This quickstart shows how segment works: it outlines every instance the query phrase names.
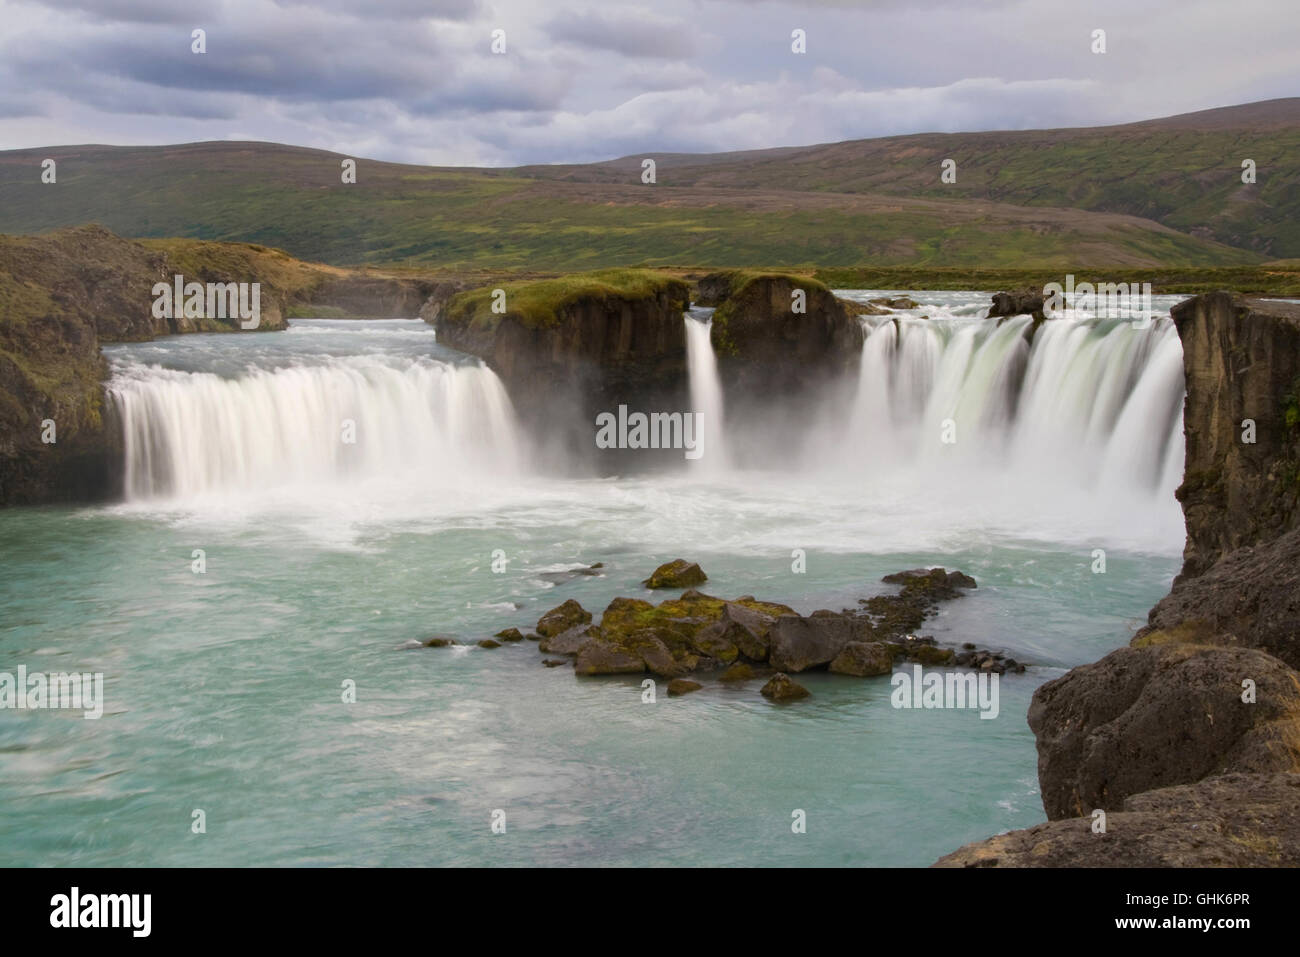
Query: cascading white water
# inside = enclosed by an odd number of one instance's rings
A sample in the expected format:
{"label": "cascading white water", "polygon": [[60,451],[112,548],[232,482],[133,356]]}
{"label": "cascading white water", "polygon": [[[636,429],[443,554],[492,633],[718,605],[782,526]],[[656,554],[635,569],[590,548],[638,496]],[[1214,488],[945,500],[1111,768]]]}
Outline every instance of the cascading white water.
{"label": "cascading white water", "polygon": [[335,483],[344,480],[412,474],[421,478],[457,482],[477,474],[513,472],[518,465],[520,442],[510,401],[500,380],[487,368],[420,358],[350,356],[279,368],[249,370],[235,378],[135,364],[118,370],[108,389],[123,425],[126,467],[125,486],[128,499],[176,498],[281,485]]}
{"label": "cascading white water", "polygon": [[693,310],[694,315],[688,314],[685,319],[689,384],[692,407],[701,416],[703,424],[703,455],[692,464],[701,470],[715,472],[725,469],[728,463],[726,450],[723,393],[711,337],[711,320],[703,310]]}
{"label": "cascading white water", "polygon": [[1157,320],[1142,328],[1126,320],[1055,320],[1042,324],[1028,341],[1029,316],[1014,317],[998,325],[985,321],[937,321],[907,316],[876,319],[866,330],[858,392],[848,426],[853,467],[868,473],[909,465],[948,472],[981,469],[1002,471],[1012,484],[1085,488],[1113,495],[1171,497],[1181,475],[1183,456],[1181,405],[1184,390],[1180,341],[1170,319]]}

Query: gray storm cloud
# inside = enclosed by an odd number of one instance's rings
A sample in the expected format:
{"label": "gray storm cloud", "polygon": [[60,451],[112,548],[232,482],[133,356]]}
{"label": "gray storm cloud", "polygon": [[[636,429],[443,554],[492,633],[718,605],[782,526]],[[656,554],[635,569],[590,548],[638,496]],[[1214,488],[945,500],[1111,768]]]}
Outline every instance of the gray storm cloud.
{"label": "gray storm cloud", "polygon": [[[0,144],[8,148],[89,141],[128,144],[253,137],[383,158],[451,166],[590,161],[644,150],[706,151],[804,144],[907,132],[1096,125],[1297,94],[1293,51],[1300,46],[1300,23],[1289,0],[1158,0],[1140,5],[1105,0],[1085,7],[1069,2],[890,0],[790,4],[772,0],[662,0],[654,4],[485,0],[324,0],[211,0],[184,7],[165,0],[75,0],[57,3],[8,2],[0,51]],[[196,27],[207,31],[207,54],[192,54],[190,34]],[[1092,54],[1089,40],[1094,29],[1107,30],[1107,53]],[[791,33],[805,31],[807,53],[791,52]],[[491,52],[495,30],[505,31],[506,54]]]}

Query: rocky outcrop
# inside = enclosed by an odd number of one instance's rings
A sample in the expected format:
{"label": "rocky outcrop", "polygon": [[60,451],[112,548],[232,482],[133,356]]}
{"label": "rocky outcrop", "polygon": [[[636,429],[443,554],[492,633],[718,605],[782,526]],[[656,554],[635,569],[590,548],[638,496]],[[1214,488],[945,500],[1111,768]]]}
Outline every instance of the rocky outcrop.
{"label": "rocky outcrop", "polygon": [[463,280],[439,280],[430,284],[425,300],[418,312],[419,317],[429,324],[436,324],[446,307],[455,296],[471,287],[470,282]]}
{"label": "rocky outcrop", "polygon": [[986,318],[1002,318],[1020,315],[1031,315],[1035,320],[1044,321],[1044,293],[1040,290],[1027,288],[1009,292],[1001,292],[994,294]]}
{"label": "rocky outcrop", "polygon": [[1198,576],[1233,549],[1269,542],[1300,526],[1300,347],[1300,305],[1244,299],[1222,292],[1197,297],[1175,306],[1173,314],[1183,346],[1187,391],[1184,413],[1186,461],[1184,482],[1177,493],[1186,517],[1187,535],[1182,578]]}
{"label": "rocky outcrop", "polygon": [[799,392],[810,387],[809,369],[818,370],[817,380],[856,369],[863,340],[863,329],[825,285],[817,281],[796,275],[742,272],[727,274],[728,291],[713,313],[712,338],[724,383],[746,395]]}
{"label": "rocky outcrop", "polygon": [[1300,670],[1300,529],[1265,544],[1233,550],[1200,576],[1178,579],[1170,593],[1151,610],[1148,626],[1139,632],[1133,643],[1140,645],[1192,639],[1203,643],[1260,649]]}
{"label": "rocky outcrop", "polygon": [[1228,774],[1189,784],[1147,791],[1127,798],[1120,809],[1105,816],[1104,829],[1095,830],[1093,817],[1058,820],[970,844],[938,860],[936,867],[1142,867],[1191,868],[1298,867],[1300,858],[1300,773],[1280,773],[1264,775]]}
{"label": "rocky outcrop", "polygon": [[[481,358],[502,378],[516,410],[531,433],[554,444],[558,458],[601,463],[611,459],[610,469],[627,458],[616,450],[597,451],[595,418],[601,413],[617,414],[620,405],[636,413],[688,411],[683,313],[689,299],[689,288],[681,281],[643,270],[618,270],[471,290],[452,297],[445,306],[425,308],[426,319],[431,315],[441,344]],[[684,453],[679,449],[661,453],[680,461]]]}
{"label": "rocky outcrop", "polygon": [[1118,649],[1094,664],[1078,667],[1036,690],[1027,720],[1038,741],[1040,790],[1048,819],[1085,816],[1097,808],[1117,811],[1126,799],[1147,790],[1188,783],[1226,772],[1300,771],[1300,675],[1275,658],[1256,650],[1171,643],[1151,647]]}

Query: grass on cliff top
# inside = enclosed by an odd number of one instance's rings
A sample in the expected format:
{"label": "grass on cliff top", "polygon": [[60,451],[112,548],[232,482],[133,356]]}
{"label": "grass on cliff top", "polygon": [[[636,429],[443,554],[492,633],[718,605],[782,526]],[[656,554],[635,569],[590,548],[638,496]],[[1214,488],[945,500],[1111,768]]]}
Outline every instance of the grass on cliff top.
{"label": "grass on cliff top", "polygon": [[786,280],[793,286],[808,292],[821,291],[829,292],[829,287],[819,279],[805,274],[778,270],[743,269],[724,270],[720,275],[724,275],[730,280],[730,291],[729,298],[736,298],[754,282],[762,280]]}
{"label": "grass on cliff top", "polygon": [[1153,294],[1179,294],[1192,295],[1228,289],[1246,295],[1300,296],[1300,262],[1291,259],[1248,266],[1140,268],[1096,268],[1080,267],[1068,270],[1051,269],[945,268],[869,266],[817,268],[813,275],[834,288],[897,290],[978,290],[994,292],[1030,287],[1040,289],[1048,282],[1064,282],[1066,272],[1073,272],[1077,282],[1151,282]]}
{"label": "grass on cliff top", "polygon": [[346,270],[298,260],[281,250],[257,244],[215,242],[181,238],[138,240],[143,246],[164,253],[171,269],[197,281],[232,281],[239,277],[252,277],[290,298],[296,298],[306,293],[326,279],[347,274]]}
{"label": "grass on cliff top", "polygon": [[[683,308],[686,297],[685,286],[678,280],[655,271],[643,269],[608,269],[591,272],[570,274],[550,279],[504,283],[497,287],[483,287],[458,294],[449,303],[445,318],[452,322],[495,322],[507,316],[517,319],[530,328],[551,326],[558,322],[560,310],[581,300],[594,300],[605,302],[610,300],[633,301],[651,298],[663,292],[680,289]],[[505,296],[505,313],[492,313],[495,288],[503,289]]]}

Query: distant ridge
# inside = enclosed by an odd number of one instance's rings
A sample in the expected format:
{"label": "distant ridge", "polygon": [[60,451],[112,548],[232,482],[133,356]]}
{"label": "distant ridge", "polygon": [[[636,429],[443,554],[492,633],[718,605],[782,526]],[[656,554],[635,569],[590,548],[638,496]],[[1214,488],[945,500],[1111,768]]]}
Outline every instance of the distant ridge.
{"label": "distant ridge", "polygon": [[[643,154],[594,164],[500,169],[423,167],[358,158],[358,183],[340,183],[341,154],[280,144],[221,141],[146,147],[79,145],[0,152],[0,232],[32,233],[96,220],[121,235],[249,241],[282,248],[298,257],[336,264],[405,263],[451,267],[570,269],[623,265],[898,265],[1014,267],[1229,265],[1300,256],[1300,98],[1286,98],[1109,127],[923,134],[718,154]],[[40,183],[40,162],[49,157],[59,165],[56,185]],[[641,160],[656,159],[657,184],[640,183]],[[942,160],[956,160],[957,183],[940,182]],[[1240,166],[1247,158],[1256,164],[1257,183],[1242,184]]]}

